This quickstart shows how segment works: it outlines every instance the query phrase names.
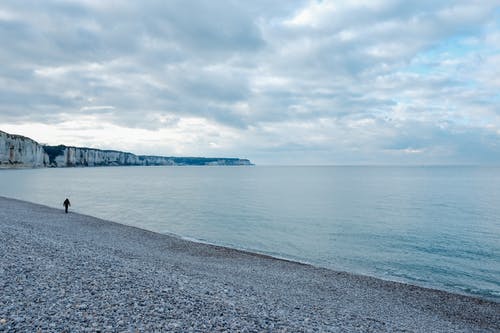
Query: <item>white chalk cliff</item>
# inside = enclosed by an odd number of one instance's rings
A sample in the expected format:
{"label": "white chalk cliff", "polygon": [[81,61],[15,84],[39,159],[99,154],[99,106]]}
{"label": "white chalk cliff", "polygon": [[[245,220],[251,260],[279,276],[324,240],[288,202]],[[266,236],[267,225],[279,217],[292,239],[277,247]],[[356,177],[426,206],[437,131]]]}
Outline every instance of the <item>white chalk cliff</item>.
{"label": "white chalk cliff", "polygon": [[42,145],[31,139],[20,135],[13,135],[0,131],[0,167],[46,167],[49,163],[49,158]]}
{"label": "white chalk cliff", "polygon": [[42,145],[31,139],[23,136],[10,134],[0,131],[0,168],[17,168],[58,167],[90,166],[149,165],[252,165],[248,159],[230,158],[177,157],[150,156],[138,155],[126,152],[88,148],[68,147],[63,145],[55,146],[50,146]]}

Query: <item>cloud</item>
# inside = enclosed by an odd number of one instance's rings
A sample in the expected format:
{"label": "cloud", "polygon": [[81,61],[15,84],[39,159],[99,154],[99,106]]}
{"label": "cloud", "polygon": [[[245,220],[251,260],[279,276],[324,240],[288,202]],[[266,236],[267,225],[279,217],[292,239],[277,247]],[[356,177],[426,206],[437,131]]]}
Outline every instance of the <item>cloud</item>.
{"label": "cloud", "polygon": [[[223,1],[58,1],[6,1],[0,3],[0,41],[7,46],[0,49],[0,127],[16,130],[49,128],[68,144],[97,145],[101,137],[117,148],[151,153],[171,151],[191,155],[206,151],[253,158],[258,163],[426,163],[498,163],[500,124],[499,70],[500,66],[500,3],[496,1],[421,1],[413,3],[397,0],[245,2]],[[126,144],[106,133],[118,129],[138,134]],[[152,139],[155,135],[172,143],[168,144]],[[92,135],[82,134],[94,126]],[[36,137],[36,133],[20,133]]]}

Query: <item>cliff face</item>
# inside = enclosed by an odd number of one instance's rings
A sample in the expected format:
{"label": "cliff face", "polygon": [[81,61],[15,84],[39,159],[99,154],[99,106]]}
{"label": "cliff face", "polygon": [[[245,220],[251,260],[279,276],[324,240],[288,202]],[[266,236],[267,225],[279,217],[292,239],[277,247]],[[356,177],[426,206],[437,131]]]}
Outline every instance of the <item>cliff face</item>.
{"label": "cliff face", "polygon": [[44,167],[49,165],[49,159],[44,149],[44,147],[33,140],[19,135],[13,135],[0,131],[0,167]]}
{"label": "cliff face", "polygon": [[58,146],[43,146],[48,156],[50,166],[58,167],[91,166],[118,166],[122,165],[126,166],[153,165],[176,165],[170,158],[166,157],[144,156],[138,156],[134,154],[126,152],[107,150],[101,150],[89,148],[68,147],[62,145]]}
{"label": "cliff face", "polygon": [[146,166],[151,165],[157,166],[162,165],[252,165],[248,159],[228,158],[177,157],[171,157],[136,155],[131,153],[118,151],[94,149],[90,148],[68,147],[63,145],[55,146],[43,146],[31,139],[17,135],[13,135],[0,131],[0,167],[6,168],[21,167],[27,168],[38,167],[59,167],[112,166],[135,166],[142,165]]}

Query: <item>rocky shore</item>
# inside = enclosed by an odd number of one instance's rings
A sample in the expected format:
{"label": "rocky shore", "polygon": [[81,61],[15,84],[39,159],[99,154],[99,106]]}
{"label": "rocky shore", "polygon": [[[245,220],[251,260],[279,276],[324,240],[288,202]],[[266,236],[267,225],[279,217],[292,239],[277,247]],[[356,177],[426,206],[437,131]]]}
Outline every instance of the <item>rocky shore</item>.
{"label": "rocky shore", "polygon": [[171,331],[178,332],[393,332],[500,332],[500,303],[329,270],[220,247],[195,243],[87,216],[11,199],[0,197],[0,331],[55,332],[137,332]]}

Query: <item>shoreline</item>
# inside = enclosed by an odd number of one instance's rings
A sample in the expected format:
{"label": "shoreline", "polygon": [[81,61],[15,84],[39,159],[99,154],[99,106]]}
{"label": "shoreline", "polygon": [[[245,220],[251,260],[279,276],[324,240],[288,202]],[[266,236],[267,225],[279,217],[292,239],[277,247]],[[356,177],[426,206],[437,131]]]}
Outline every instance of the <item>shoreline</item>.
{"label": "shoreline", "polygon": [[[373,275],[354,272],[318,265],[313,262],[304,261],[284,256],[274,255],[270,253],[261,252],[255,249],[248,249],[241,247],[223,245],[192,237],[188,237],[169,232],[160,232],[147,229],[131,224],[123,223],[99,217],[78,212],[73,211],[70,213],[80,215],[84,217],[94,218],[109,223],[115,223],[119,225],[134,228],[140,231],[150,232],[161,235],[192,243],[218,247],[243,253],[243,254],[259,256],[265,258],[278,260],[308,266],[319,269],[324,269],[335,272],[350,274],[357,276],[372,278],[383,281],[396,283],[404,285],[413,286],[434,291],[443,292],[492,302],[500,304],[500,297],[484,294],[471,292],[459,291],[451,289],[440,289],[431,285],[421,285],[413,283],[410,281],[400,280],[396,280]],[[0,199],[9,199],[58,210],[58,208],[52,207],[47,205],[16,198],[7,197],[0,195]],[[152,166],[155,167],[162,167],[160,166]]]}
{"label": "shoreline", "polygon": [[[136,226],[103,219],[105,221],[112,223],[116,223],[138,229],[139,230],[151,232],[175,238],[196,244],[201,244],[210,246],[223,248],[229,250],[240,252],[243,254],[252,255],[265,258],[272,260],[278,260],[300,265],[308,266],[315,269],[323,269],[338,273],[343,273],[361,277],[371,278],[382,281],[400,284],[407,286],[416,287],[432,291],[448,293],[452,295],[456,295],[463,296],[479,300],[491,302],[500,304],[500,298],[477,293],[470,293],[453,291],[414,284],[409,282],[393,280],[367,274],[353,272],[317,265],[312,262],[302,261],[285,257],[276,256],[272,254],[261,252],[255,250],[221,245],[207,241],[201,240],[191,237],[186,237],[172,233],[162,233],[153,231]],[[76,213],[84,216],[95,217],[93,216],[80,213]]]}
{"label": "shoreline", "polygon": [[[301,261],[297,259],[283,257],[255,250],[222,245],[203,240],[198,239],[191,237],[187,237],[169,232],[159,232],[147,229],[131,224],[122,223],[78,212],[73,211],[72,214],[77,214],[86,217],[93,218],[110,223],[115,223],[119,225],[137,229],[138,231],[151,232],[160,235],[162,235],[191,243],[204,245],[222,248],[231,251],[236,251],[248,255],[252,255],[273,260],[278,260],[291,263],[308,266],[317,269],[325,269],[329,271],[340,273],[351,274],[357,276],[372,278],[383,281],[418,287],[420,288],[457,295],[488,301],[500,304],[500,298],[493,296],[489,297],[483,294],[460,292],[452,290],[441,289],[430,286],[426,286],[415,284],[410,282],[393,280],[367,274],[352,272],[345,270],[341,270],[329,267],[317,265],[313,262]],[[7,197],[0,195],[0,199],[4,199],[15,200],[40,206],[58,210],[59,209],[50,206],[20,199]]]}
{"label": "shoreline", "polygon": [[5,254],[0,260],[0,285],[5,290],[6,300],[0,300],[0,330],[40,328],[44,331],[78,330],[88,327],[105,330],[162,330],[185,331],[192,328],[196,331],[228,330],[233,331],[308,331],[395,331],[399,330],[422,331],[500,331],[500,303],[475,297],[348,273],[262,254],[189,240],[176,235],[158,233],[116,222],[108,221],[77,213],[64,214],[63,210],[0,196],[0,247]]}

